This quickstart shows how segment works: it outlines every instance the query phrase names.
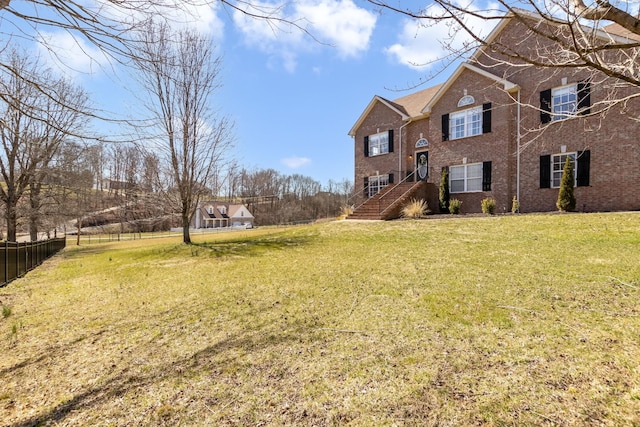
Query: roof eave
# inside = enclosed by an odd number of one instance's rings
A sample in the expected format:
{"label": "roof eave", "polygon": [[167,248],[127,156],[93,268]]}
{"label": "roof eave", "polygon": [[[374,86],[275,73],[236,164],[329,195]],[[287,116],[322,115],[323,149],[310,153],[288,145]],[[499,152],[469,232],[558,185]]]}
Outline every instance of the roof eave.
{"label": "roof eave", "polygon": [[359,128],[366,117],[371,111],[377,102],[379,102],[383,104],[395,112],[400,115],[403,121],[410,119],[408,115],[403,112],[399,110],[394,106],[387,100],[377,95],[375,95],[368,105],[364,112],[360,116],[347,135],[354,137],[357,130]]}
{"label": "roof eave", "polygon": [[460,65],[432,98],[422,111],[422,114],[426,115],[430,115],[432,106],[439,101],[439,100],[457,79],[464,70],[469,70],[503,85],[503,89],[509,93],[513,93],[519,91],[519,86],[514,83],[490,73],[467,62],[460,64]]}

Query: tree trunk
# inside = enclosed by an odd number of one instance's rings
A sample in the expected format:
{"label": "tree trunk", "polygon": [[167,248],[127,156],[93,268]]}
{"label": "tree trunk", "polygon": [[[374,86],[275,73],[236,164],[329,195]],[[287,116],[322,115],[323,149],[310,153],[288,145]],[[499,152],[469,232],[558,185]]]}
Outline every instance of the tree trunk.
{"label": "tree trunk", "polygon": [[183,243],[187,244],[191,244],[190,231],[190,220],[189,215],[183,212],[182,215],[183,240]]}
{"label": "tree trunk", "polygon": [[6,208],[7,232],[7,241],[16,242],[17,236],[16,226],[17,222],[17,213],[16,206],[12,203],[7,203]]}
{"label": "tree trunk", "polygon": [[38,185],[30,185],[30,201],[29,224],[30,240],[34,242],[38,240],[38,227],[40,207],[40,193],[41,187]]}
{"label": "tree trunk", "polygon": [[77,236],[76,245],[79,246],[80,246],[80,238],[82,223],[81,224],[81,220],[80,216],[77,220]]}

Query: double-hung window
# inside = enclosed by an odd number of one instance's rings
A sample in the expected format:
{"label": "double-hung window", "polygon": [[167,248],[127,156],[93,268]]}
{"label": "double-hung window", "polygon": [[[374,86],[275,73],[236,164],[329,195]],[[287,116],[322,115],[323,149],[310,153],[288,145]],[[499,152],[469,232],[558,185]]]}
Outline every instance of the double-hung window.
{"label": "double-hung window", "polygon": [[442,140],[445,141],[459,139],[483,134],[491,132],[492,103],[485,103],[483,105],[451,113],[441,115],[442,123]]}
{"label": "double-hung window", "polygon": [[552,168],[551,175],[551,188],[559,188],[561,184],[561,180],[564,168],[567,158],[568,158],[572,166],[573,172],[574,183],[574,187],[577,186],[576,178],[577,176],[576,157],[576,153],[565,153],[561,154],[551,155],[551,164]]}
{"label": "double-hung window", "polygon": [[577,111],[577,84],[574,84],[566,86],[552,89],[552,121],[563,120],[571,116],[575,116]]}
{"label": "double-hung window", "polygon": [[390,153],[389,132],[382,132],[372,135],[368,136],[367,142],[368,148],[368,156],[373,156]]}
{"label": "double-hung window", "polygon": [[475,192],[479,192],[483,190],[483,163],[475,163],[473,164],[467,164],[455,166],[449,167],[450,193]]}
{"label": "double-hung window", "polygon": [[566,160],[569,159],[573,167],[574,179],[574,187],[590,186],[590,150],[583,151],[563,153],[550,155],[550,154],[540,156],[540,188],[559,188]]}
{"label": "double-hung window", "polygon": [[540,92],[540,115],[541,123],[544,124],[554,121],[558,121],[581,115],[587,115],[591,113],[591,84],[589,80],[584,80],[579,82],[550,89],[544,90]]}
{"label": "double-hung window", "polygon": [[390,177],[387,173],[387,175],[380,175],[372,176],[368,177],[368,197],[372,197],[385,187],[390,184]]}
{"label": "double-hung window", "polygon": [[458,139],[482,134],[482,117],[483,111],[482,106],[475,107],[449,114],[449,131],[450,139]]}

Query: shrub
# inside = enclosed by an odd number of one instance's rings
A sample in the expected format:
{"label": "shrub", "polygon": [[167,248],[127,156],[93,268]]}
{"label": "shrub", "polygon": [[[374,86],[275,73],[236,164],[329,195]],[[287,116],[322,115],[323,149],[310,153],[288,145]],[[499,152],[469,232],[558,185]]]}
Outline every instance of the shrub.
{"label": "shrub", "polygon": [[487,214],[492,215],[495,213],[496,201],[494,198],[488,197],[484,198],[481,202],[481,209],[483,213]]}
{"label": "shrub", "polygon": [[461,201],[457,199],[451,199],[449,202],[449,212],[452,214],[458,214],[460,211],[462,201]]}
{"label": "shrub", "polygon": [[515,213],[519,212],[519,209],[520,205],[518,200],[515,195],[514,197],[513,195],[512,203],[511,212],[515,214]]}
{"label": "shrub", "polygon": [[11,315],[12,311],[11,307],[4,305],[2,305],[2,317],[5,318],[9,317]]}
{"label": "shrub", "polygon": [[564,212],[573,211],[576,206],[576,201],[573,190],[574,180],[573,165],[569,157],[567,157],[563,170],[558,197],[556,205],[559,210]]}
{"label": "shrub", "polygon": [[352,205],[345,205],[341,207],[339,218],[344,219],[353,213],[354,209]]}
{"label": "shrub", "polygon": [[425,216],[429,212],[428,205],[426,201],[422,199],[411,199],[407,205],[403,207],[402,212],[402,216],[406,218],[421,218]]}
{"label": "shrub", "polygon": [[449,211],[450,196],[449,187],[449,174],[447,168],[443,168],[441,173],[441,177],[439,189],[439,206],[441,212],[445,212]]}

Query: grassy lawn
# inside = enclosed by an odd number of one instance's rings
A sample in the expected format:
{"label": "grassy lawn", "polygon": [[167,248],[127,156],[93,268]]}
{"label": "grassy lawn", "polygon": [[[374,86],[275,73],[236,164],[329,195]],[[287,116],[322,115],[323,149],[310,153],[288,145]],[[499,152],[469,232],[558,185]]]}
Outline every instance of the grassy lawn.
{"label": "grassy lawn", "polygon": [[362,223],[345,221],[281,229],[263,228],[244,232],[195,237],[196,246],[179,245],[179,238],[143,240],[68,248],[36,270],[0,290],[3,315],[0,319],[0,426],[52,425],[105,426],[145,425],[270,426],[290,425],[315,426],[491,425],[640,426],[640,213],[481,217]]}

